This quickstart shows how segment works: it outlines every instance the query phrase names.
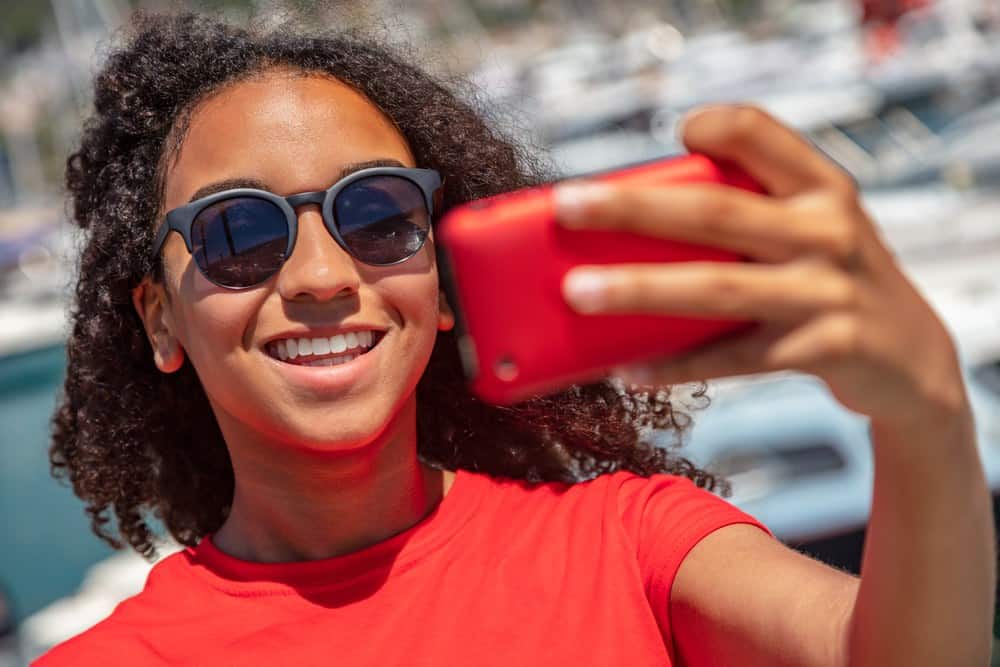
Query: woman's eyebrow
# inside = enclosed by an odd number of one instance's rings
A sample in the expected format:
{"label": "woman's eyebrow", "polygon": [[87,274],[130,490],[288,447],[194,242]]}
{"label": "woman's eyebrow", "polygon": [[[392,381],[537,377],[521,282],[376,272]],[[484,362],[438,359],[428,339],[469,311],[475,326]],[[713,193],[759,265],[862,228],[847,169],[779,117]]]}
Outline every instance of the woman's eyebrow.
{"label": "woman's eyebrow", "polygon": [[405,167],[405,165],[397,160],[393,159],[377,159],[373,160],[352,163],[345,165],[337,179],[337,181],[356,171],[363,169],[375,167]]}
{"label": "woman's eyebrow", "polygon": [[233,178],[211,183],[200,188],[189,198],[189,203],[210,195],[227,190],[241,188],[250,188],[266,190],[268,189],[267,185],[261,181],[250,178]]}
{"label": "woman's eyebrow", "polygon": [[[240,188],[250,188],[270,191],[269,187],[265,182],[252,178],[232,178],[210,183],[200,188],[189,198],[189,203],[222,191]],[[346,164],[335,179],[339,180],[356,171],[363,169],[375,167],[406,167],[396,159],[377,159]]]}

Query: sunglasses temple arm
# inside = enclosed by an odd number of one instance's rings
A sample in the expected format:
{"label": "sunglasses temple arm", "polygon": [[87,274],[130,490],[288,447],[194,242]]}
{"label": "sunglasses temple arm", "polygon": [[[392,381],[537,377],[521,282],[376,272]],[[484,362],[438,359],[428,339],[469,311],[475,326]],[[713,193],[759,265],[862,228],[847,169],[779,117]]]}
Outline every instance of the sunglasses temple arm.
{"label": "sunglasses temple arm", "polygon": [[170,230],[170,224],[164,219],[158,227],[155,233],[152,249],[152,255],[155,257],[159,252],[163,245]]}
{"label": "sunglasses temple arm", "polygon": [[171,230],[180,233],[189,252],[191,251],[191,247],[188,241],[187,235],[182,230],[179,225],[172,224],[168,216],[161,223],[158,227],[155,233],[152,249],[154,257],[159,254]]}
{"label": "sunglasses temple arm", "polygon": [[441,177],[438,187],[433,192],[431,196],[432,204],[432,214],[439,215],[443,206],[444,190],[446,179]]}

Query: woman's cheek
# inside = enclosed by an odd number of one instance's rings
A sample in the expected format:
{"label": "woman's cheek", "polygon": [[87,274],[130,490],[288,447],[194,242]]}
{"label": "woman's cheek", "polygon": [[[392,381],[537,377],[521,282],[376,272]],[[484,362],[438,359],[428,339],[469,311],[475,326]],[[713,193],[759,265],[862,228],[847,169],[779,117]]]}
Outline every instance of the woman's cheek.
{"label": "woman's cheek", "polygon": [[248,355],[255,353],[253,337],[259,300],[250,293],[229,292],[225,294],[209,295],[195,302],[186,310],[184,318],[184,336],[189,357],[207,390],[213,385],[238,380],[233,376],[239,374],[239,365]]}
{"label": "woman's cheek", "polygon": [[227,290],[205,295],[192,301],[189,311],[189,324],[192,331],[199,331],[216,345],[228,347],[249,347],[260,316],[264,295],[255,290],[235,291]]}

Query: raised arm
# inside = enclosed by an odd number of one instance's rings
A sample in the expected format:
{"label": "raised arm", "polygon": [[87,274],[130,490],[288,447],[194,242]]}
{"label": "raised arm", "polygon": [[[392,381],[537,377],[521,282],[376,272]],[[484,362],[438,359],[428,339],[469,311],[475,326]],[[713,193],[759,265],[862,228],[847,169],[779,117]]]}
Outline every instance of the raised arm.
{"label": "raised arm", "polygon": [[734,665],[887,666],[984,666],[989,663],[995,555],[990,502],[967,419],[964,415],[939,416],[940,421],[912,431],[875,427],[875,490],[860,580],[797,553],[751,527],[739,525],[722,528],[702,540],[681,564],[672,590],[670,613],[679,665]]}
{"label": "raised arm", "polygon": [[975,443],[973,422],[954,345],[941,322],[906,278],[861,205],[854,182],[799,135],[753,107],[719,106],[700,111],[684,124],[684,141],[690,150],[739,164],[766,187],[769,197],[717,186],[650,188],[607,185],[557,189],[561,222],[572,228],[613,229],[725,247],[757,260],[752,263],[637,264],[573,269],[563,287],[570,304],[586,313],[635,312],[755,319],[763,324],[756,332],[687,355],[622,371],[624,378],[640,384],[667,385],[715,377],[789,369],[803,370],[823,378],[842,405],[871,417],[876,475],[873,503],[860,581],[803,557],[745,526],[724,527],[698,543],[682,564],[672,590],[671,612],[679,654],[691,664],[736,665],[984,665],[988,663],[996,562],[989,493]]}

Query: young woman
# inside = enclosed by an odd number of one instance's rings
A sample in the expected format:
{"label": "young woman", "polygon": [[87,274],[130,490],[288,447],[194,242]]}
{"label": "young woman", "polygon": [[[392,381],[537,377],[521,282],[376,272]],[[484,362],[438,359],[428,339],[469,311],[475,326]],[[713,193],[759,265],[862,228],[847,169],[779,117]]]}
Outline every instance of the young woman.
{"label": "young woman", "polygon": [[[620,371],[633,384],[595,383],[505,409],[486,405],[468,395],[458,367],[451,310],[437,284],[431,221],[456,203],[533,183],[546,174],[457,97],[399,55],[360,37],[242,29],[199,16],[139,16],[96,78],[95,108],[66,172],[75,221],[85,230],[64,399],[56,415],[52,465],[70,478],[102,539],[152,554],[151,512],[186,549],[156,564],[142,593],[118,606],[109,619],[42,656],[37,665],[157,664],[798,665],[981,665],[987,657],[994,572],[989,502],[955,350],[939,320],[903,276],[860,206],[852,181],[795,134],[753,107],[703,109],[683,125],[688,148],[740,164],[768,188],[767,197],[713,187],[645,188],[566,186],[557,191],[560,221],[570,227],[620,229],[723,246],[758,258],[756,265],[629,265],[575,269],[563,284],[568,302],[585,313],[624,311],[750,317],[766,323],[759,333],[678,359]],[[871,416],[877,473],[863,577],[858,580],[783,547],[754,519],[707,491],[717,480],[644,440],[648,428],[683,430],[686,418],[655,388],[709,377],[797,368],[822,376],[845,405]]]}

